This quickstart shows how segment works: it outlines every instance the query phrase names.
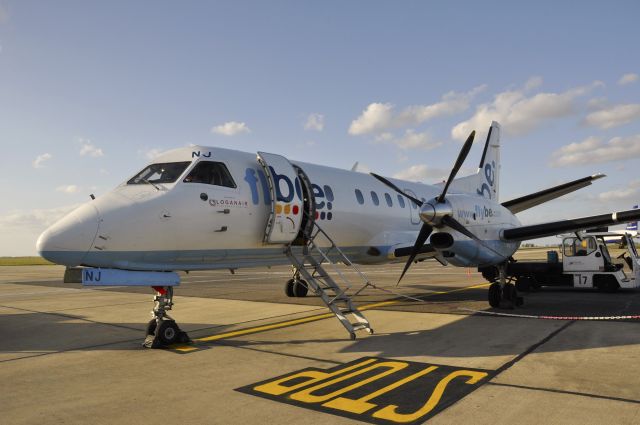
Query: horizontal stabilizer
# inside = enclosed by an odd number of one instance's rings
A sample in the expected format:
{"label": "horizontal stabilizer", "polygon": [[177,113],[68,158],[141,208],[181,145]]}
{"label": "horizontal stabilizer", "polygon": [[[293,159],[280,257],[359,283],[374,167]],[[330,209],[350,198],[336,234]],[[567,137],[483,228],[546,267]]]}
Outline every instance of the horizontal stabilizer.
{"label": "horizontal stabilizer", "polygon": [[501,239],[508,241],[520,241],[533,239],[565,233],[574,232],[591,228],[611,225],[636,221],[640,219],[640,210],[636,209],[606,214],[580,218],[519,227],[505,230],[502,232]]}
{"label": "horizontal stabilizer", "polygon": [[586,177],[560,185],[531,194],[502,203],[503,206],[515,214],[565,195],[572,192],[588,186],[595,180],[605,177],[605,174],[596,174],[591,176]]}

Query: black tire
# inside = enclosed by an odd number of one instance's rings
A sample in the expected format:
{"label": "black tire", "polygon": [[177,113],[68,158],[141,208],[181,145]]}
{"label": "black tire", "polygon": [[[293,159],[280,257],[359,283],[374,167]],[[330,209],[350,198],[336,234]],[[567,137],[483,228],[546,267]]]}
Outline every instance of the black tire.
{"label": "black tire", "polygon": [[500,306],[501,293],[500,292],[500,286],[498,283],[494,283],[490,285],[488,292],[488,301],[491,307],[495,308],[499,308]]}
{"label": "black tire", "polygon": [[157,321],[154,317],[154,319],[152,319],[148,322],[146,330],[146,335],[155,335],[155,333],[157,325]]}
{"label": "black tire", "polygon": [[293,292],[295,297],[304,297],[307,295],[308,291],[308,285],[306,281],[304,280],[299,280],[294,283],[293,288]]}
{"label": "black tire", "polygon": [[287,297],[293,297],[295,296],[294,289],[295,280],[294,279],[290,279],[286,282],[285,287],[285,293]]}
{"label": "black tire", "polygon": [[179,342],[181,332],[177,324],[172,320],[162,320],[159,325],[156,332],[156,336],[162,345],[171,345]]}
{"label": "black tire", "polygon": [[502,292],[502,299],[506,301],[506,308],[513,309],[517,304],[517,291],[515,285],[507,283],[504,287]]}

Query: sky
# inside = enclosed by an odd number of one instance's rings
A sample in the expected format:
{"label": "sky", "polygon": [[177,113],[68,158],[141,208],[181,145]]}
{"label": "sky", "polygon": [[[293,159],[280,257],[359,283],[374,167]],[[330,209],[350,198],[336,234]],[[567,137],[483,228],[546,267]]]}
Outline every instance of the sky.
{"label": "sky", "polygon": [[636,1],[583,2],[339,1],[74,1],[0,0],[0,256],[35,255],[35,240],[44,229],[74,207],[117,186],[164,150],[194,144],[277,153],[292,159],[348,169],[357,161],[361,170],[428,183],[438,182],[448,173],[467,134],[475,128],[479,135],[462,172],[473,173],[481,155],[483,136],[494,119],[502,124],[501,202],[600,171],[608,175],[590,187],[518,215],[525,224],[624,210],[640,202],[640,31],[640,3]]}

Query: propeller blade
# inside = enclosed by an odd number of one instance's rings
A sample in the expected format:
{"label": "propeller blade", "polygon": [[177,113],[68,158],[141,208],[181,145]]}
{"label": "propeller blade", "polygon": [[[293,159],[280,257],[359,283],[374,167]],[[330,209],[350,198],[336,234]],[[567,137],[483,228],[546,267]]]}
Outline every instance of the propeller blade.
{"label": "propeller blade", "polygon": [[380,181],[387,186],[391,188],[398,193],[411,200],[415,204],[419,207],[423,206],[423,202],[407,194],[390,181],[383,177],[374,173],[370,173],[371,175]]}
{"label": "propeller blade", "polygon": [[432,226],[426,223],[424,223],[421,228],[418,235],[411,253],[408,260],[405,265],[401,275],[396,285],[397,286],[400,282],[418,253],[420,249],[424,244],[433,230]]}
{"label": "propeller blade", "polygon": [[475,129],[468,137],[463,146],[456,161],[442,192],[438,198],[436,202],[440,203],[444,202],[446,194],[450,184],[454,180],[456,175],[464,162],[472,146],[475,135]]}
{"label": "propeller blade", "polygon": [[481,242],[479,238],[471,232],[462,224],[458,221],[452,217],[447,215],[442,218],[442,223],[455,230],[469,237],[470,238]]}

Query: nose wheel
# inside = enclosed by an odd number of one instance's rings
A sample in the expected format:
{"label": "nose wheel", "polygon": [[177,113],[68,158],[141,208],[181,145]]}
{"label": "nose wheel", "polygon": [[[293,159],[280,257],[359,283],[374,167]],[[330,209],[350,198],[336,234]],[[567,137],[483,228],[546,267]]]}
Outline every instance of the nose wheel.
{"label": "nose wheel", "polygon": [[506,266],[501,264],[498,268],[499,272],[498,281],[491,284],[488,293],[488,300],[491,307],[496,308],[514,309],[517,306],[522,306],[524,302],[523,298],[517,294],[516,286],[512,283],[507,281],[506,274]]}
{"label": "nose wheel", "polygon": [[154,300],[153,319],[147,324],[146,337],[143,346],[147,348],[163,348],[180,343],[190,343],[191,341],[186,332],[182,331],[177,324],[166,312],[173,307],[173,287],[169,286],[167,287],[152,287],[156,293]]}

